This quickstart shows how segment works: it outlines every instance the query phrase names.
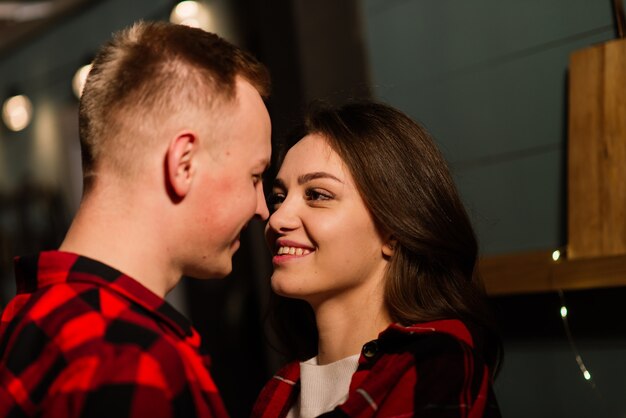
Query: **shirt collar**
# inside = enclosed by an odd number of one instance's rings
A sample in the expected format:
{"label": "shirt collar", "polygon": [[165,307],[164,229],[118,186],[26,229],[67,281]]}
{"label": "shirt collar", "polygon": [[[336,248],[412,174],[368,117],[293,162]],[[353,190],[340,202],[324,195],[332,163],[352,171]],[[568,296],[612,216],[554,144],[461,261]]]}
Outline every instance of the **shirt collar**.
{"label": "shirt collar", "polygon": [[92,283],[110,290],[144,308],[147,315],[156,316],[159,321],[167,323],[173,330],[185,338],[196,340],[199,346],[199,338],[188,320],[166,301],[151,291],[134,279],[103,263],[77,254],[60,251],[46,251],[33,256],[15,257],[15,270],[18,294],[32,293],[38,289],[54,284],[62,283],[83,282]]}
{"label": "shirt collar", "polygon": [[420,323],[409,326],[404,326],[397,323],[393,323],[379,335],[379,339],[392,338],[398,334],[408,336],[417,334],[440,333],[449,335],[463,342],[473,348],[474,346],[474,339],[469,329],[461,320],[455,319],[446,319]]}

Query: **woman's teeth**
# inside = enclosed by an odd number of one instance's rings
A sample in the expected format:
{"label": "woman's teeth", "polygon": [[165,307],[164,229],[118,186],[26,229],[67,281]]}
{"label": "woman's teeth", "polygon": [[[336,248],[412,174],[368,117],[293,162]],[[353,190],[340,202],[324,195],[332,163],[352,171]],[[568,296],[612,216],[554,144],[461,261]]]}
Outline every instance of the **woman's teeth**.
{"label": "woman's teeth", "polygon": [[305,255],[310,254],[311,250],[295,247],[282,246],[278,248],[277,254],[280,255],[287,255],[285,254],[294,255]]}

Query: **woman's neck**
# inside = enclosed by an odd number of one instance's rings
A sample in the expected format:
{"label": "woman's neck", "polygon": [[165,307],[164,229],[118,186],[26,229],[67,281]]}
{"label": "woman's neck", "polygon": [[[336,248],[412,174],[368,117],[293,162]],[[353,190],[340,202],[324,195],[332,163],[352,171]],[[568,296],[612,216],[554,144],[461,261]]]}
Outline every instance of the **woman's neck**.
{"label": "woman's neck", "polygon": [[328,364],[358,353],[360,352],[363,344],[377,338],[379,333],[385,329],[392,322],[383,302],[382,292],[367,293],[363,292],[353,292],[347,297],[335,297],[318,304],[314,307],[319,337],[318,346],[318,364]]}

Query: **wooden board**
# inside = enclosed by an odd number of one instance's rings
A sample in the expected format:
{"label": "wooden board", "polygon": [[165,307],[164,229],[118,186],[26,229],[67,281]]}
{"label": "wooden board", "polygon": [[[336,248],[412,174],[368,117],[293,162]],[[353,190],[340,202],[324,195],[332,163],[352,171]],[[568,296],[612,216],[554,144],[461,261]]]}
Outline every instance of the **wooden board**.
{"label": "wooden board", "polygon": [[482,258],[479,263],[479,274],[489,295],[493,296],[526,293],[539,293],[552,290],[552,267],[554,263],[550,251],[539,251],[492,256]]}
{"label": "wooden board", "polygon": [[552,251],[536,251],[486,257],[481,259],[479,263],[479,273],[484,283],[488,294],[494,296],[549,292],[559,290],[577,290],[607,287],[617,287],[626,286],[626,255],[599,257],[588,259],[573,259],[562,258],[556,262],[552,258]]}
{"label": "wooden board", "polygon": [[575,259],[626,254],[626,38],[605,43],[574,52],[570,57],[569,92],[568,192],[568,259]]}

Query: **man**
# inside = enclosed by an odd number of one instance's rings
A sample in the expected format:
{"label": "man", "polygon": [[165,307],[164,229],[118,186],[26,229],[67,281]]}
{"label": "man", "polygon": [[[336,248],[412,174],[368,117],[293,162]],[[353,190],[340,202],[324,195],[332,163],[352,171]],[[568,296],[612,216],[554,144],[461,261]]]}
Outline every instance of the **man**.
{"label": "man", "polygon": [[33,258],[16,260],[18,294],[4,310],[0,327],[0,416],[226,417],[226,411],[208,371],[208,361],[201,351],[199,336],[188,322],[162,299],[185,275],[200,278],[222,278],[231,271],[231,257],[238,247],[240,232],[253,217],[268,219],[261,179],[271,154],[269,116],[262,99],[269,89],[267,70],[253,58],[216,36],[197,29],[164,23],[140,23],[115,35],[96,57],[80,102],[79,117],[84,176],[84,193],[81,205],[59,251],[44,252]]}

